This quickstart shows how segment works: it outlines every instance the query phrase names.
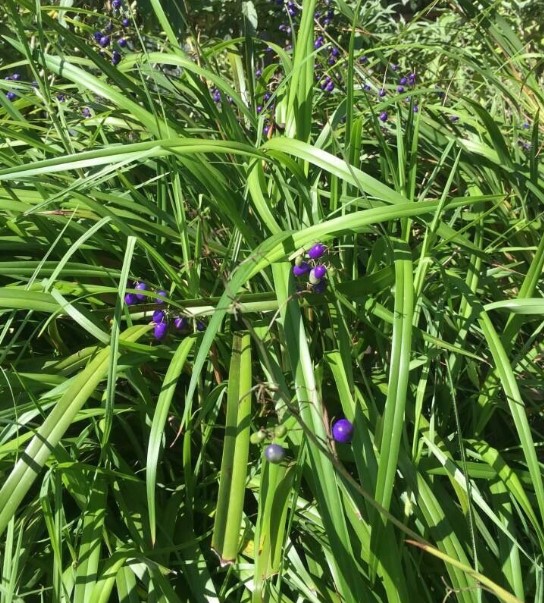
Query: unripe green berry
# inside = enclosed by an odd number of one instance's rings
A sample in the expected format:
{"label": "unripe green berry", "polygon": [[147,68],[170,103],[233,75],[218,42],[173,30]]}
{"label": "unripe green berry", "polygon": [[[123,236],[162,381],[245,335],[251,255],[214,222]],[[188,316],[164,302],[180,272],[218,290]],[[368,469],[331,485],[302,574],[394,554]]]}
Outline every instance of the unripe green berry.
{"label": "unripe green berry", "polygon": [[283,438],[287,433],[287,429],[285,425],[281,424],[275,427],[274,432],[274,436],[277,438]]}
{"label": "unripe green berry", "polygon": [[250,442],[253,444],[259,444],[263,442],[266,439],[267,435],[265,430],[264,429],[260,429],[252,434],[251,434],[250,438]]}

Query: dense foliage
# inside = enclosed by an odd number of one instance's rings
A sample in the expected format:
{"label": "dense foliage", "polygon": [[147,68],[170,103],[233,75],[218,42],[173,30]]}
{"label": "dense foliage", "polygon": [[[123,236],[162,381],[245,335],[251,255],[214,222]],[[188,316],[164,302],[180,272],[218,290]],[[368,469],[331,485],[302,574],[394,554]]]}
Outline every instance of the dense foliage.
{"label": "dense foliage", "polygon": [[538,601],[544,599],[543,377],[544,170],[539,158],[544,104],[538,10],[522,3],[402,3],[319,1],[189,2],[112,0],[107,2],[7,0],[1,7],[0,180],[0,603],[30,601],[119,602],[146,601],[421,602]]}

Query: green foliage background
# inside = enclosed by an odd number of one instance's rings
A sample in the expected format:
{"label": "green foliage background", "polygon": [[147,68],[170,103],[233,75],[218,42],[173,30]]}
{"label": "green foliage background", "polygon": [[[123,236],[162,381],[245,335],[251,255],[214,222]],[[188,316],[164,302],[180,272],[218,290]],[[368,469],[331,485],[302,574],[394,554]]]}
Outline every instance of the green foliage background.
{"label": "green foliage background", "polygon": [[[3,44],[0,107],[0,558],[0,601],[316,601],[537,601],[543,599],[544,487],[542,478],[543,280],[541,113],[543,102],[537,16],[531,24],[507,3],[431,3],[407,22],[378,3],[304,1],[291,20],[292,35],[279,30],[287,22],[284,7],[267,3],[169,3],[125,4],[120,13],[88,2],[40,3],[10,0],[1,8]],[[293,261],[318,241],[326,244],[327,286],[323,294],[292,274]],[[331,423],[341,416],[354,422],[353,442],[339,445],[331,439]],[[256,433],[289,451],[281,464],[267,463]],[[157,342],[151,315],[160,307],[167,311],[169,333]],[[124,296],[143,280],[149,287],[142,304],[126,305]],[[113,44],[102,50],[91,36],[111,20]],[[184,331],[173,328],[176,316],[187,319]],[[331,8],[335,17],[325,26],[322,14]],[[119,66],[112,65],[113,50],[121,53]]]}

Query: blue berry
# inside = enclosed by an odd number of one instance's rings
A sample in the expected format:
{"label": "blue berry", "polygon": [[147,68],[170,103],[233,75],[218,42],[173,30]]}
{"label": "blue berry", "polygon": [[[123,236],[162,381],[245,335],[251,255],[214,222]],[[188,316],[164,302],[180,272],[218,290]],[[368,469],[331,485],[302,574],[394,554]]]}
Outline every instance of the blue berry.
{"label": "blue berry", "polygon": [[103,48],[107,47],[110,43],[110,36],[106,35],[103,35],[99,40],[98,42],[101,47]]}
{"label": "blue berry", "polygon": [[[146,283],[142,282],[137,282],[134,288],[137,290],[144,291],[148,289],[148,287]],[[136,293],[138,294],[135,294],[137,299],[140,301],[142,301],[146,299],[146,295],[140,293]]]}
{"label": "blue berry", "polygon": [[160,323],[164,322],[166,315],[164,311],[162,310],[155,310],[153,313],[152,317],[152,321],[157,324]]}
{"label": "blue berry", "polygon": [[186,328],[188,324],[186,318],[184,317],[179,317],[179,316],[174,319],[174,325],[177,330],[182,330]]}
{"label": "blue berry", "polygon": [[14,101],[17,97],[16,93],[15,93],[12,91],[8,91],[6,94],[6,98],[10,101]]}
{"label": "blue berry", "polygon": [[16,81],[20,81],[21,79],[21,75],[18,73],[14,73],[11,77],[12,80]]}
{"label": "blue berry", "polygon": [[98,43],[103,36],[104,34],[100,31],[95,31],[93,35],[94,40]]}
{"label": "blue berry", "polygon": [[91,110],[88,108],[90,107],[84,107],[82,110],[82,116],[85,118],[89,118],[91,115]]}
{"label": "blue berry", "polygon": [[308,263],[307,262],[303,262],[299,265],[297,265],[293,266],[292,271],[294,276],[296,277],[300,277],[306,274],[310,271],[310,267]]}
{"label": "blue berry", "polygon": [[198,320],[196,324],[197,331],[201,332],[205,331],[206,327],[206,325],[203,321],[199,320]]}
{"label": "blue berry", "polygon": [[124,299],[126,304],[130,306],[130,305],[134,305],[138,303],[138,300],[135,294],[129,293],[127,293]]}
{"label": "blue berry", "polygon": [[319,279],[322,279],[325,275],[327,271],[327,269],[325,265],[320,264],[314,267],[312,272],[313,272],[315,277]]}
{"label": "blue berry", "polygon": [[388,113],[385,111],[384,111],[380,113],[379,117],[380,121],[385,122],[387,121],[388,117]]}
{"label": "blue berry", "polygon": [[281,462],[285,457],[286,453],[286,449],[281,446],[277,444],[270,444],[265,448],[264,453],[265,458],[271,463],[277,464]]}
{"label": "blue berry", "polygon": [[308,252],[308,257],[313,260],[314,260],[318,259],[324,255],[326,251],[326,246],[321,243],[317,243],[313,246],[312,246]]}
{"label": "blue berry", "polygon": [[405,85],[409,82],[408,81],[406,77],[401,77],[399,81],[399,84],[404,86]]}
{"label": "blue berry", "polygon": [[166,291],[162,290],[158,290],[157,293],[156,303],[159,304],[165,303],[164,302],[164,298],[168,297]]}
{"label": "blue berry", "polygon": [[399,94],[404,92],[405,90],[404,86],[400,85],[398,86],[397,87],[397,91]]}
{"label": "blue berry", "polygon": [[128,18],[123,18],[122,21],[122,26],[124,27],[128,27],[130,24],[130,19]]}
{"label": "blue berry", "polygon": [[341,443],[347,443],[351,442],[353,435],[353,424],[349,420],[345,419],[340,419],[333,424],[332,430],[332,434],[335,441]]}
{"label": "blue berry", "polygon": [[319,36],[315,41],[314,44],[314,48],[317,49],[321,48],[324,44],[324,40],[323,36]]}
{"label": "blue berry", "polygon": [[112,3],[112,7],[114,10],[118,10],[121,8],[122,4],[122,0],[113,0]]}
{"label": "blue berry", "polygon": [[158,340],[160,340],[164,338],[167,332],[168,326],[166,322],[162,322],[155,325],[153,332],[154,337]]}
{"label": "blue berry", "polygon": [[124,48],[127,46],[127,42],[126,38],[122,37],[118,39],[118,45],[123,48]]}
{"label": "blue berry", "polygon": [[386,93],[385,89],[381,88],[378,93],[378,95],[381,99],[382,98],[386,95]]}
{"label": "blue berry", "polygon": [[112,58],[111,61],[114,66],[118,65],[120,62],[122,58],[122,56],[118,51],[114,50],[112,54]]}

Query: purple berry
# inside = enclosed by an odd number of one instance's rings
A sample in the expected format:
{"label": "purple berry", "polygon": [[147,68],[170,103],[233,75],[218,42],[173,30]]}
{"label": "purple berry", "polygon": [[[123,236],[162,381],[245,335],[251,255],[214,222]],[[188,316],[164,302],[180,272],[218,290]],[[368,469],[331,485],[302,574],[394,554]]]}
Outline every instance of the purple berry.
{"label": "purple berry", "polygon": [[123,48],[124,48],[127,46],[127,42],[126,38],[122,37],[118,39],[118,45]]}
{"label": "purple berry", "polygon": [[317,243],[309,249],[308,253],[308,257],[313,260],[316,260],[320,258],[324,255],[326,251],[326,246],[321,243]]}
{"label": "purple berry", "polygon": [[166,315],[164,311],[160,310],[156,310],[153,312],[152,319],[153,322],[158,324],[164,322],[165,320]]}
{"label": "purple berry", "polygon": [[164,302],[164,298],[168,297],[166,291],[162,290],[158,290],[157,293],[156,303],[159,304],[165,303]]}
{"label": "purple berry", "polygon": [[95,31],[93,35],[94,40],[98,43],[103,36],[103,33],[100,31]]}
{"label": "purple berry", "polygon": [[179,316],[174,319],[174,325],[177,330],[182,330],[186,328],[188,324],[186,318],[184,317],[179,317]]}
{"label": "purple berry", "polygon": [[294,276],[296,277],[300,277],[306,274],[310,271],[310,267],[308,263],[307,262],[303,262],[299,265],[297,265],[293,266],[292,271]]}
{"label": "purple berry", "polygon": [[122,0],[113,0],[112,3],[112,7],[114,10],[118,10],[121,8],[122,4]]}
{"label": "purple berry", "polygon": [[128,27],[130,24],[130,19],[128,18],[123,18],[122,21],[122,26],[124,27]]}
{"label": "purple berry", "polygon": [[167,332],[168,326],[166,322],[162,322],[155,325],[153,332],[154,337],[158,340],[160,340],[164,338]]}
{"label": "purple berry", "polygon": [[10,101],[14,101],[17,97],[16,93],[15,93],[12,91],[8,91],[6,94],[6,98]]}
{"label": "purple berry", "polygon": [[[147,290],[148,288],[147,284],[143,282],[137,282],[134,288],[138,290],[143,291]],[[146,295],[140,293],[136,293],[138,294],[135,294],[136,298],[140,301],[142,301],[146,299]]]}
{"label": "purple berry", "polygon": [[362,64],[366,64],[368,61],[368,57],[364,56],[362,56],[359,58],[359,62]]}
{"label": "purple berry", "polygon": [[21,75],[18,73],[14,73],[11,77],[12,80],[16,81],[20,81],[21,79]]}
{"label": "purple berry", "polygon": [[112,58],[111,61],[114,66],[118,65],[120,62],[122,58],[122,56],[118,51],[114,50],[112,54]]}
{"label": "purple berry", "polygon": [[314,49],[318,49],[322,47],[324,44],[324,40],[323,36],[320,36],[315,40],[314,45]]}
{"label": "purple berry", "polygon": [[399,81],[399,84],[404,86],[405,85],[406,85],[408,81],[406,77],[401,77]]}
{"label": "purple berry", "polygon": [[197,331],[201,332],[205,331],[206,327],[206,325],[203,321],[199,320],[198,320],[196,324]]}
{"label": "purple berry", "polygon": [[124,299],[126,304],[130,306],[130,305],[134,305],[138,303],[138,300],[135,294],[129,293],[127,293]]}
{"label": "purple berry", "polygon": [[332,434],[335,441],[341,443],[347,443],[351,442],[353,435],[353,424],[349,420],[345,419],[340,419],[333,424],[332,430]]}
{"label": "purple berry", "polygon": [[380,121],[385,122],[387,121],[388,117],[388,113],[385,111],[384,111],[380,113],[379,117]]}
{"label": "purple berry", "polygon": [[378,95],[381,99],[382,98],[386,95],[386,93],[385,89],[381,88],[378,93]]}
{"label": "purple berry", "polygon": [[110,43],[110,36],[106,35],[105,35],[101,37],[98,42],[101,47],[103,48],[107,47]]}
{"label": "purple berry", "polygon": [[327,269],[325,265],[319,265],[315,266],[312,271],[313,272],[315,277],[319,279],[322,279],[325,275],[327,271]]}
{"label": "purple berry", "polygon": [[397,87],[397,91],[399,94],[404,92],[405,90],[404,86],[400,85],[398,86]]}
{"label": "purple berry", "polygon": [[91,111],[89,107],[84,107],[82,110],[82,116],[85,118],[89,118],[91,115]]}
{"label": "purple berry", "polygon": [[277,464],[281,462],[285,457],[286,453],[286,449],[281,446],[277,444],[270,444],[265,448],[264,453],[265,458],[271,463]]}

